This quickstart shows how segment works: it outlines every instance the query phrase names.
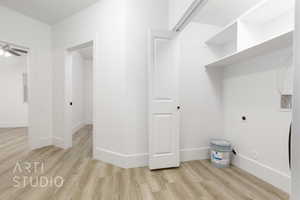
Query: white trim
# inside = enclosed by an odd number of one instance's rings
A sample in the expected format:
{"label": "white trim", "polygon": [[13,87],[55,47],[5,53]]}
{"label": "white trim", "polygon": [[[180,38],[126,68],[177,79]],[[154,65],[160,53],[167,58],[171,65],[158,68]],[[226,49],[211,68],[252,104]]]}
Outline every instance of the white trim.
{"label": "white trim", "polygon": [[64,144],[64,139],[63,138],[55,137],[53,139],[53,145],[61,148],[66,149],[65,142]]}
{"label": "white trim", "polygon": [[[256,176],[290,194],[290,185],[291,177],[287,174],[272,168],[247,157],[242,155],[238,155],[234,160],[233,164],[238,167]],[[124,154],[100,148],[96,148],[95,155],[95,159],[96,159],[124,168],[128,168],[143,167],[148,166],[148,153],[132,154]],[[202,160],[209,159],[209,147],[204,147],[200,148],[180,149],[180,158],[181,162],[191,161],[196,160]]]}
{"label": "white trim", "polygon": [[[92,38],[85,40],[76,42],[71,45],[69,45],[64,48],[65,55],[65,62],[64,67],[66,71],[71,64],[71,57],[70,52],[75,50],[79,48],[82,48],[88,46],[92,44],[93,48],[93,85],[95,85],[96,78],[94,73],[98,62],[97,61],[98,50],[97,47],[98,37],[98,33],[96,33]],[[64,84],[65,94],[64,100],[63,102],[65,106],[64,107],[64,148],[67,148],[72,147],[72,137],[74,129],[71,126],[71,116],[72,110],[69,105],[70,100],[68,95],[67,94],[68,89],[66,79],[66,73],[65,76],[65,80]],[[96,145],[96,140],[95,131],[93,131],[93,158]],[[95,98],[95,93],[96,89],[97,88],[93,87],[93,98]],[[94,101],[93,102],[93,107],[95,108],[96,103],[99,103]],[[92,124],[96,125],[96,122]],[[95,114],[93,114],[94,118]]]}
{"label": "white trim", "polygon": [[63,131],[64,137],[64,144],[65,148],[73,147],[72,146],[72,137],[73,133],[72,126],[72,107],[70,104],[70,103],[72,100],[72,89],[70,85],[71,79],[71,71],[70,71],[72,67],[72,57],[71,52],[68,51],[68,49],[67,47],[65,53],[64,80],[64,98],[63,103],[64,101],[64,133]]}
{"label": "white trim", "polygon": [[52,145],[52,138],[50,137],[48,138],[44,138],[38,139],[40,140],[36,143],[31,143],[31,150],[33,150],[48,146]]}
{"label": "white trim", "polygon": [[85,125],[93,125],[93,120],[85,120]]}
{"label": "white trim", "polygon": [[[36,149],[35,148],[34,142],[36,137],[38,137],[37,135],[33,134],[32,127],[33,126],[32,123],[31,119],[32,119],[31,115],[33,115],[32,109],[36,106],[31,103],[32,89],[32,84],[31,86],[32,78],[32,66],[34,66],[34,62],[36,54],[35,55],[36,49],[29,47],[29,50],[27,56],[27,66],[26,71],[28,75],[27,76],[28,85],[27,98],[27,105],[28,111],[27,115],[28,119],[28,131],[27,129],[28,135],[28,143],[30,144],[30,148],[32,149]],[[52,92],[52,87],[51,89],[51,94]],[[52,115],[51,116],[51,120],[53,120],[52,119]],[[51,121],[51,126],[52,124],[52,122],[53,121]],[[42,138],[41,140],[43,140]],[[43,143],[42,141],[41,143]],[[39,146],[38,144],[37,146]],[[46,144],[45,146],[47,146]],[[52,129],[51,130],[52,132]]]}
{"label": "white trim", "polygon": [[177,23],[172,29],[173,32],[181,32],[193,19],[198,13],[206,4],[209,1],[207,0],[194,0]]}
{"label": "white trim", "polygon": [[96,101],[96,95],[94,94],[97,94],[96,81],[98,77],[95,75],[97,75],[98,63],[98,33],[96,33],[93,39],[93,57],[92,76],[92,121],[93,127],[92,131],[93,139],[93,147],[92,152],[93,158],[95,158],[97,143],[96,133],[97,127],[96,115],[96,109],[99,102]]}
{"label": "white trim", "polygon": [[[250,173],[279,188],[288,193],[290,193],[290,187],[291,177],[287,174],[272,168],[247,157],[242,155],[238,155],[234,160],[233,164],[238,167]],[[132,154],[123,154],[100,148],[96,148],[95,157],[96,159],[124,168],[128,168],[143,167],[148,166],[148,153]],[[180,154],[181,162],[191,161],[196,160],[202,160],[209,159],[209,147],[203,147],[199,148],[181,149]]]}
{"label": "white trim", "polygon": [[108,163],[124,168],[128,168],[143,167],[148,165],[148,155],[147,153],[137,154],[123,154],[104,149],[100,148],[96,148],[96,150],[94,156],[95,158]]}
{"label": "white trim", "polygon": [[[35,105],[31,104],[31,89],[32,91],[31,82],[31,78],[32,74],[31,69],[32,65],[34,65],[34,62],[36,54],[34,54],[35,50],[35,48],[31,45],[28,46],[24,44],[26,43],[26,42],[22,44],[21,45],[19,40],[18,45],[13,42],[15,41],[10,40],[6,40],[4,41],[0,41],[3,42],[12,44],[16,46],[20,46],[20,47],[25,49],[28,50],[27,57],[27,62],[26,69],[28,76],[28,111],[27,115],[29,120],[32,118],[30,117],[32,113],[31,111],[32,109]],[[32,130],[31,126],[30,125],[30,120],[26,126],[24,127],[28,127],[28,144],[29,144],[31,149],[39,148],[38,146],[40,145],[34,143],[37,136],[33,135],[31,130]],[[39,139],[42,141],[45,139]],[[4,128],[8,128],[10,127],[6,127]]]}
{"label": "white trim", "polygon": [[28,127],[28,123],[0,123],[0,128],[23,128]]}
{"label": "white trim", "polygon": [[198,148],[182,149],[180,152],[180,158],[181,162],[191,161],[196,160],[204,160],[209,158],[209,147],[204,147],[202,148]]}
{"label": "white trim", "polygon": [[[179,45],[175,33],[171,31],[153,30],[149,30],[148,35],[148,103],[147,111],[148,123],[148,141],[149,161],[149,165],[150,169],[158,169],[168,167],[176,167],[180,165],[180,127],[180,111],[176,108],[179,104],[178,69],[178,65],[179,51]],[[157,153],[154,148],[154,134],[153,114],[157,113],[157,108],[155,108],[155,101],[154,94],[155,92],[153,87],[155,79],[154,80],[155,58],[155,40],[160,39],[171,41],[175,45],[174,54],[175,60],[174,64],[175,70],[173,75],[172,73],[172,78],[174,78],[174,85],[172,86],[174,90],[174,94],[172,94],[172,103],[169,105],[174,108],[169,111],[172,112],[174,129],[172,134],[173,140],[170,145],[172,146],[170,152],[167,154],[161,154],[157,157]]]}
{"label": "white trim", "polygon": [[[148,166],[148,153],[132,154],[124,154],[100,148],[96,148],[95,155],[95,159],[96,159],[124,168],[130,168],[143,167]],[[184,149],[180,150],[180,154],[181,162],[183,162],[195,160],[202,160],[210,158],[208,152],[209,148],[208,147],[204,147],[202,148],[198,148]]]}
{"label": "white trim", "polygon": [[233,162],[234,165],[252,174],[269,183],[279,188],[288,193],[290,193],[291,185],[291,177],[290,175],[270,167],[250,158],[246,156],[242,155],[237,155],[239,156],[236,156]]}
{"label": "white trim", "polygon": [[72,134],[74,134],[84,127],[85,125],[86,127],[86,123],[85,122],[81,122],[79,123],[75,126],[72,128]]}

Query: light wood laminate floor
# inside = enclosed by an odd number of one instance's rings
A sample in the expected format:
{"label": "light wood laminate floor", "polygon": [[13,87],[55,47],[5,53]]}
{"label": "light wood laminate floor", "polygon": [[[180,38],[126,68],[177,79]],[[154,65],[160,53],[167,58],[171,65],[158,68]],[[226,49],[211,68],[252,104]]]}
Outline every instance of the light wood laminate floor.
{"label": "light wood laminate floor", "polygon": [[[194,161],[182,163],[181,168],[155,171],[150,171],[146,168],[124,169],[115,166],[91,159],[92,145],[91,127],[85,127],[75,134],[73,138],[73,147],[67,150],[63,150],[52,146],[30,151],[27,144],[27,136],[26,129],[0,129],[0,200],[95,200],[99,199],[104,200],[215,200],[288,200],[288,195],[269,184],[235,167],[227,169],[215,169],[207,160],[201,161]],[[44,165],[43,173],[37,172],[29,175],[35,178],[41,176],[52,177],[61,176],[65,179],[63,187],[36,187],[32,184],[28,184],[24,187],[15,187],[15,183],[13,179],[16,175],[14,171],[17,161],[43,161]]]}

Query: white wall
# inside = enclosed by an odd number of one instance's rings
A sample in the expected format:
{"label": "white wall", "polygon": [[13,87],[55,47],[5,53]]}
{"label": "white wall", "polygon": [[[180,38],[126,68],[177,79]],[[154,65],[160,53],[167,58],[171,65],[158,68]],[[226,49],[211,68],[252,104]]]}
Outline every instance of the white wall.
{"label": "white wall", "polygon": [[23,93],[24,95],[23,84],[23,73],[27,73],[27,56],[18,57],[12,56],[7,58],[0,56],[0,92],[1,90],[0,97],[1,101],[0,108],[0,127],[4,128],[7,127],[28,127],[28,104],[24,102],[24,98]]}
{"label": "white wall", "polygon": [[223,120],[222,113],[223,109],[222,102],[222,70],[206,70],[204,65],[214,59],[215,55],[208,49],[204,43],[209,37],[216,33],[220,29],[215,26],[196,23],[190,23],[180,35],[179,38],[181,47],[180,50],[181,54],[179,76],[180,104],[182,108],[181,113],[181,142],[182,156],[183,160],[196,159],[203,159],[207,158],[208,153],[207,151],[210,139],[223,137]]}
{"label": "white wall", "polygon": [[141,161],[135,161],[141,158],[143,165],[146,161],[144,155],[148,149],[146,126],[147,80],[147,36],[149,27],[167,29],[168,15],[168,2],[159,0],[152,1],[142,0],[103,0],[87,9],[67,19],[53,27],[54,53],[55,62],[54,65],[54,126],[55,141],[64,140],[64,118],[63,114],[64,102],[64,92],[63,88],[64,80],[64,51],[68,48],[98,37],[95,46],[97,64],[94,68],[93,74],[96,78],[94,84],[94,111],[95,157],[102,160],[126,167],[127,166],[139,165]]}
{"label": "white wall", "polygon": [[125,104],[125,112],[123,117],[123,121],[125,126],[124,140],[126,148],[124,153],[130,155],[134,155],[135,159],[141,161],[140,163],[134,163],[140,165],[147,165],[148,143],[147,110],[148,108],[148,81],[148,33],[150,29],[159,30],[167,30],[168,26],[168,1],[164,0],[154,0],[150,1],[146,0],[126,0],[125,14],[126,18],[125,40],[125,64],[126,68],[125,75],[126,80],[125,84],[126,100],[121,102]]}
{"label": "white wall", "polygon": [[[53,28],[54,32],[55,60],[55,70],[54,91],[56,95],[54,99],[55,111],[55,137],[63,139],[63,115],[62,113],[64,92],[61,88],[63,81],[63,71],[64,55],[63,51],[67,48],[98,37],[96,53],[97,64],[94,68],[94,76],[96,77],[94,85],[95,90],[94,103],[95,149],[96,147],[95,156],[100,159],[126,166],[132,164],[141,159],[143,164],[146,162],[145,155],[148,151],[147,120],[146,116],[147,102],[147,37],[149,28],[158,29],[167,29],[168,25],[168,1],[154,0],[155,1],[139,0],[104,0],[68,19],[57,25]],[[122,160],[122,162],[116,163],[116,160]],[[128,154],[133,156],[128,158]]]}
{"label": "white wall", "polygon": [[65,74],[64,69],[65,59],[65,52],[67,48],[73,47],[91,40],[97,39],[95,52],[97,61],[97,65],[95,65],[93,73],[96,78],[94,82],[94,103],[94,120],[94,131],[95,135],[94,142],[94,148],[98,148],[95,152],[96,157],[104,160],[106,155],[100,150],[104,149],[108,152],[124,152],[123,138],[125,138],[124,131],[124,106],[125,82],[124,45],[124,25],[124,0],[103,0],[90,7],[67,19],[58,24],[53,27],[53,42],[54,70],[53,91],[54,111],[53,115],[54,123],[54,140],[56,145],[66,147],[65,139],[68,137],[64,129],[65,116],[63,111],[68,102],[64,102],[64,81]]}
{"label": "white wall", "polygon": [[[283,78],[288,79],[293,77],[282,77],[282,73],[286,71],[283,69],[292,66],[292,50],[290,48],[282,50],[276,51],[241,63],[226,67],[224,71],[224,86],[223,90],[225,131],[225,136],[234,144],[239,156],[235,159],[235,164],[259,177],[288,192],[290,187],[290,177],[288,157],[288,144],[289,128],[291,121],[291,112],[282,112],[280,108],[280,91],[291,91],[293,88],[282,88]],[[242,121],[242,116],[247,116],[247,121]]]}
{"label": "white wall", "polygon": [[[54,69],[54,113],[55,135],[56,139],[63,141],[64,137],[63,133],[64,127],[63,107],[64,91],[62,87],[64,83],[64,50],[97,37],[96,48],[96,58],[97,64],[94,68],[94,108],[95,158],[124,167],[131,167],[147,165],[148,157],[147,110],[147,45],[149,29],[160,30],[168,30],[168,1],[128,0],[124,1],[116,0],[104,0],[54,26],[54,54],[55,58]],[[214,57],[202,42],[219,29],[208,25],[199,26],[195,24],[183,34],[181,38],[184,51],[181,69],[181,78],[182,83],[180,87],[182,92],[183,115],[181,124],[182,128],[182,155],[184,160],[207,157],[207,149],[209,138],[218,136],[222,131],[222,117],[220,109],[219,91],[221,87],[220,82],[216,81],[220,75],[218,72],[207,72],[200,66]],[[199,57],[201,51],[206,56]],[[212,126],[208,126],[209,123],[216,123]],[[208,104],[201,106],[201,102]],[[210,112],[210,117],[206,116]]]}
{"label": "white wall", "polygon": [[85,97],[84,93],[85,83],[85,79],[84,75],[85,69],[85,64],[84,60],[81,55],[77,52],[75,51],[76,52],[72,52],[72,105],[72,132],[74,133],[79,129],[85,124]]}
{"label": "white wall", "polygon": [[93,124],[93,60],[91,60],[85,59],[84,62],[85,67],[84,76],[85,83],[84,84],[84,90],[85,100],[84,104],[85,118],[85,123],[88,124]]}
{"label": "white wall", "polygon": [[[181,137],[182,141],[181,146],[181,150],[182,160],[190,160],[202,158],[207,158],[207,152],[208,142],[211,137],[216,137],[222,133],[223,127],[220,101],[220,96],[221,82],[222,78],[220,72],[205,72],[201,66],[216,57],[204,46],[204,41],[220,29],[214,26],[193,24],[180,35],[181,50],[182,54],[180,72],[180,85],[183,113],[181,124]],[[123,137],[125,147],[122,153],[125,162],[127,166],[140,166],[147,165],[148,157],[147,104],[147,86],[148,77],[147,70],[147,50],[148,32],[150,28],[157,30],[166,30],[168,26],[168,14],[167,16],[168,5],[167,1],[161,1],[131,0],[126,2],[126,40],[125,44],[126,78],[126,99],[127,103],[124,108],[125,109],[123,121],[125,123]],[[202,117],[208,113],[212,115],[209,117]],[[209,123],[215,123],[215,126],[208,126]],[[206,106],[212,106],[208,110]],[[208,105],[201,105],[202,102]],[[204,56],[200,57],[202,52]]]}
{"label": "white wall", "polygon": [[29,112],[29,138],[31,147],[34,148],[45,146],[52,143],[52,85],[51,78],[52,74],[51,65],[51,28],[47,25],[27,17],[1,6],[0,7],[0,21],[1,27],[0,36],[0,40],[10,42],[27,47],[31,48],[31,54],[29,57]]}

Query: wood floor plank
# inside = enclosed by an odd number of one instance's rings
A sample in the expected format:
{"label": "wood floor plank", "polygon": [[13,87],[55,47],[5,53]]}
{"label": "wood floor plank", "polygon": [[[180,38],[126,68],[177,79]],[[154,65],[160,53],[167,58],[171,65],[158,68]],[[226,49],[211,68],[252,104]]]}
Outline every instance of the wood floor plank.
{"label": "wood floor plank", "polygon": [[[113,165],[92,159],[92,126],[86,126],[73,135],[73,147],[66,150],[51,146],[32,151],[31,152],[27,144],[28,138],[27,129],[23,128],[11,129],[0,129],[0,200],[288,200],[289,196],[285,193],[271,185],[248,173],[236,167],[232,167],[225,169],[215,169],[208,160],[200,161],[191,161],[182,163],[180,168],[152,171],[145,167],[129,169],[123,169]],[[30,174],[31,178],[37,178],[43,176],[50,178],[59,176],[64,179],[64,183],[62,187],[46,187],[36,186],[28,183],[23,187],[14,187],[13,177],[17,175],[20,176],[29,174],[23,173],[12,173],[15,166],[18,161],[26,162],[43,161],[45,165],[43,171]]]}
{"label": "wood floor plank", "polygon": [[[234,179],[233,176],[229,175],[226,173],[225,173],[223,169],[212,168],[210,163],[206,160],[207,161],[201,161],[201,165],[202,163],[211,173],[215,174],[216,177],[222,181],[219,182],[222,182],[228,186],[233,190],[234,190],[234,193],[238,194],[241,198],[242,199],[255,199],[259,200],[270,199],[278,200],[278,198],[274,195],[267,193],[259,193],[259,191],[258,190],[253,188],[252,185],[248,184],[243,184],[243,182],[239,180]],[[225,182],[223,182],[223,180],[228,180]]]}

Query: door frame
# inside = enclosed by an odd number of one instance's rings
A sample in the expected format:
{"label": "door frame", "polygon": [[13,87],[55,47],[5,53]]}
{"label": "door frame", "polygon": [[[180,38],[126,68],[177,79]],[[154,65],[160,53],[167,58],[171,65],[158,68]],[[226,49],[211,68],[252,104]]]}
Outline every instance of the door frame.
{"label": "door frame", "polygon": [[[152,111],[151,113],[152,109],[153,111],[151,98],[153,95],[153,78],[152,80],[153,74],[152,72],[154,56],[153,54],[154,50],[153,40],[156,38],[165,38],[170,39],[170,38],[175,40],[178,35],[176,32],[168,30],[162,31],[164,30],[153,30],[149,29],[148,34],[148,99],[147,114],[148,119],[147,122],[148,138],[149,164],[148,162],[150,170],[151,169],[150,162],[150,158],[152,154],[153,150],[150,144],[151,144],[152,138]],[[175,51],[175,67],[177,71],[176,76],[176,93],[175,98],[176,98],[175,102],[178,106],[179,104],[179,79],[178,75],[179,67],[179,45],[177,45]],[[178,144],[178,155],[177,157],[179,166],[172,166],[175,167],[179,167],[180,163],[180,110],[176,113],[178,121],[177,138],[175,139]]]}
{"label": "door frame", "polygon": [[300,183],[300,164],[299,157],[300,149],[299,145],[300,141],[300,121],[299,123],[300,115],[300,102],[299,104],[300,96],[300,72],[299,68],[300,60],[300,35],[299,37],[300,29],[300,22],[299,18],[300,14],[300,2],[296,0],[295,5],[295,20],[294,43],[294,63],[295,67],[294,78],[294,85],[293,108],[293,114],[292,118],[293,122],[291,139],[292,137],[291,152],[292,159],[291,166],[291,200],[298,200],[300,193],[299,189]]}
{"label": "door frame", "polygon": [[72,110],[70,106],[70,94],[72,88],[70,88],[69,82],[68,77],[67,79],[68,73],[72,66],[72,52],[78,49],[80,49],[86,47],[92,46],[93,50],[93,59],[92,74],[93,72],[92,78],[93,76],[92,82],[93,88],[92,92],[93,98],[92,96],[93,102],[93,121],[92,119],[93,126],[92,135],[93,139],[93,143],[92,156],[94,157],[96,151],[95,138],[96,138],[95,133],[95,113],[94,108],[96,108],[95,93],[96,95],[95,79],[96,81],[95,72],[98,63],[97,54],[98,50],[97,49],[97,36],[94,37],[94,38],[78,42],[65,48],[65,53],[64,51],[65,56],[64,73],[64,97],[63,101],[64,107],[64,148],[65,149],[71,148],[73,144],[72,135],[73,137],[72,124]]}

